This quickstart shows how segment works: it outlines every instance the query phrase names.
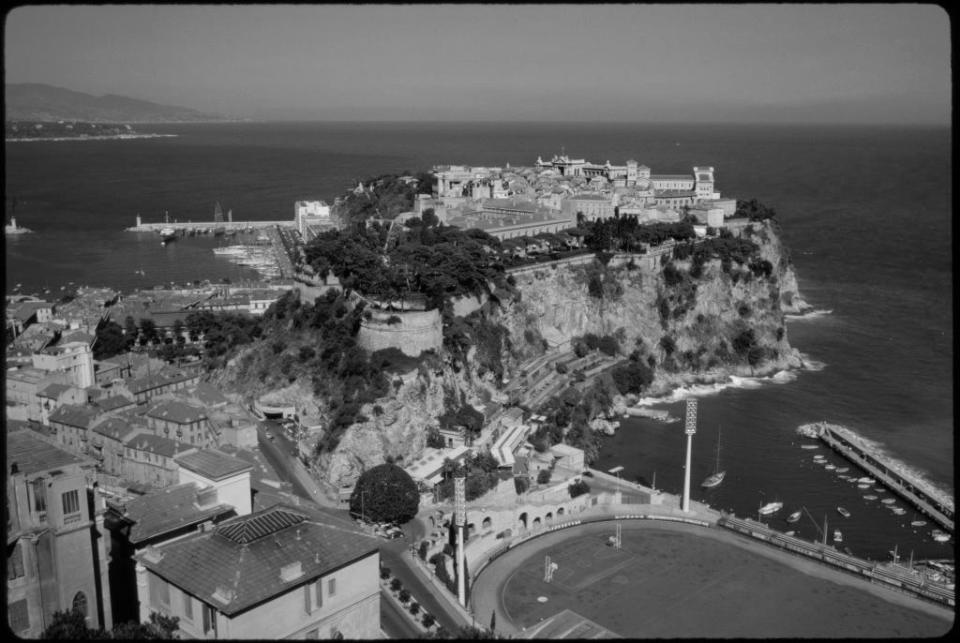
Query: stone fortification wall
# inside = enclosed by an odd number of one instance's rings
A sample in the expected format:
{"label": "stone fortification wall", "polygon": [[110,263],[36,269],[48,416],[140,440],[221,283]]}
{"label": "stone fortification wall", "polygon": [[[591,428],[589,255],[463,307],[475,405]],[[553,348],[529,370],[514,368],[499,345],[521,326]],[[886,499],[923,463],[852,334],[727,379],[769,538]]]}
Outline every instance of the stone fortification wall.
{"label": "stone fortification wall", "polygon": [[[357,337],[358,346],[370,352],[395,347],[411,357],[418,357],[422,351],[430,349],[439,350],[442,345],[442,325],[439,311],[435,309],[427,311],[392,312],[371,310],[371,318],[362,320]],[[399,323],[390,324],[387,320],[394,316],[399,319]]]}

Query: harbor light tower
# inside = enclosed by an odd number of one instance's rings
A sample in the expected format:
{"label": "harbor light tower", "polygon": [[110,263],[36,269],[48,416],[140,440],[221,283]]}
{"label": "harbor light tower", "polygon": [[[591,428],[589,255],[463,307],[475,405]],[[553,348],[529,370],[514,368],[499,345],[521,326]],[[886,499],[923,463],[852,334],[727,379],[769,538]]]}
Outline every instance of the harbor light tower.
{"label": "harbor light tower", "polygon": [[693,435],[696,433],[697,403],[697,399],[688,399],[686,403],[686,410],[685,433],[687,437],[686,442],[686,452],[684,476],[684,483],[682,501],[682,511],[689,513],[691,460]]}
{"label": "harbor light tower", "polygon": [[465,581],[465,563],[464,540],[464,531],[466,527],[465,488],[465,477],[455,477],[454,482],[455,510],[455,528],[457,531],[457,546],[456,559],[458,583],[458,598],[461,605],[466,608]]}

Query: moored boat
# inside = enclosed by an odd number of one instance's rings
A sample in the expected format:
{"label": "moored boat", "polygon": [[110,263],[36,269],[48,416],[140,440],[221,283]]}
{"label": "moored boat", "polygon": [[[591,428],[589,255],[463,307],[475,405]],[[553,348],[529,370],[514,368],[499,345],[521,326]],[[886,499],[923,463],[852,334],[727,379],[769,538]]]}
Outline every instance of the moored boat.
{"label": "moored boat", "polygon": [[712,488],[717,486],[723,482],[726,472],[719,470],[720,440],[720,428],[718,428],[718,434],[716,458],[715,469],[714,473],[707,477],[700,485],[704,488]]}
{"label": "moored boat", "polygon": [[924,526],[928,523],[924,520],[915,520],[911,522],[911,526],[917,527]]}
{"label": "moored boat", "polygon": [[851,514],[850,513],[847,509],[839,505],[836,509],[839,514],[846,518],[849,518]]}
{"label": "moored boat", "polygon": [[867,494],[862,497],[866,500],[875,500],[879,497],[873,494]]}
{"label": "moored boat", "polygon": [[867,476],[866,476],[859,478],[859,482],[863,484],[869,484],[867,485],[873,484],[877,481]]}
{"label": "moored boat", "polygon": [[759,508],[759,513],[762,515],[769,515],[777,512],[783,507],[783,503],[778,501],[774,501],[766,504]]}
{"label": "moored boat", "polygon": [[947,533],[940,530],[934,529],[931,534],[932,538],[937,542],[943,543],[950,540],[950,534]]}
{"label": "moored boat", "polygon": [[165,227],[160,230],[161,240],[163,244],[168,243],[172,241],[176,238],[176,230],[171,227]]}
{"label": "moored boat", "polygon": [[838,467],[836,470],[837,473],[845,473],[849,471],[849,467]]}
{"label": "moored boat", "polygon": [[892,504],[896,502],[896,498],[888,497],[883,499],[880,501],[884,504]]}
{"label": "moored boat", "polygon": [[837,529],[835,529],[833,533],[833,538],[834,542],[842,542],[843,539],[841,530]]}
{"label": "moored boat", "polygon": [[800,518],[802,514],[802,510],[796,510],[789,515],[785,520],[789,523],[793,523],[797,522]]}
{"label": "moored boat", "polygon": [[812,444],[805,444],[801,445],[802,450],[803,449],[809,450],[818,449],[820,445]]}
{"label": "moored boat", "polygon": [[835,465],[831,464],[827,464],[825,467],[825,470],[833,470],[836,468]]}

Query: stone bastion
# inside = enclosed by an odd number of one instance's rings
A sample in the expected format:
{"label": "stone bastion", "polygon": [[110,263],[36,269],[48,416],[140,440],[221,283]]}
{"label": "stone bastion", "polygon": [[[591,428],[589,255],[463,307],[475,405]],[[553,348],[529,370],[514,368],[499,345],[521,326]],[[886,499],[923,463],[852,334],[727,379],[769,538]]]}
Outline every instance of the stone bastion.
{"label": "stone bastion", "polygon": [[388,311],[368,309],[371,317],[362,319],[357,337],[358,346],[369,352],[390,348],[397,348],[407,355],[413,357],[419,356],[421,352],[430,349],[439,351],[443,341],[440,311],[436,309],[425,311]]}

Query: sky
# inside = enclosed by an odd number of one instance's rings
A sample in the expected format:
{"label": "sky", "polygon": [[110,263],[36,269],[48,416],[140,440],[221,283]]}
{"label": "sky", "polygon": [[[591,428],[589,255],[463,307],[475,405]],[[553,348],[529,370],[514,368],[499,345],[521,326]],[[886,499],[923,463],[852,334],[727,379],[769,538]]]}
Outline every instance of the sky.
{"label": "sky", "polygon": [[950,28],[949,15],[936,5],[783,5],[615,5],[118,5],[19,6],[6,14],[4,63],[7,83],[38,82],[98,95],[109,93],[257,120],[567,121],[950,124],[951,107]]}

